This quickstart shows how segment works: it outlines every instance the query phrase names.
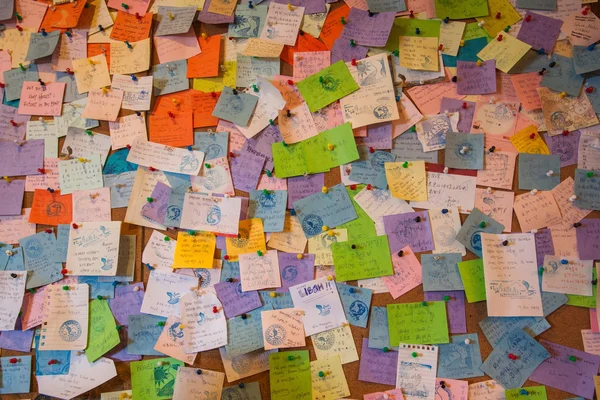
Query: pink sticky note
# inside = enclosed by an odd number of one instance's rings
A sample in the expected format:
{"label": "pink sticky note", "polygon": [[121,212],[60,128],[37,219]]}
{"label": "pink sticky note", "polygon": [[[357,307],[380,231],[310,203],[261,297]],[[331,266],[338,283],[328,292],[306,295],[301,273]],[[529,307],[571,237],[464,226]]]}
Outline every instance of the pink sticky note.
{"label": "pink sticky note", "polygon": [[593,309],[589,309],[590,319],[590,324],[592,332],[596,333],[600,332],[600,331],[597,318],[597,310],[598,309],[594,308]]}
{"label": "pink sticky note", "polygon": [[[49,7],[47,3],[28,0],[16,0],[15,5],[15,12],[19,14],[23,19],[17,22],[19,26],[30,29],[36,33],[39,29],[42,21]],[[8,21],[4,22],[7,29],[16,29],[17,21],[15,17]]]}
{"label": "pink sticky note", "polygon": [[401,258],[397,253],[392,253],[392,259],[394,270],[394,275],[381,277],[393,298],[396,299],[422,283],[422,267],[409,245],[402,249],[403,254]]}
{"label": "pink sticky note", "polygon": [[540,83],[542,79],[542,75],[537,72],[532,72],[530,73],[510,75],[513,85],[521,103],[525,110],[533,110],[542,108],[541,102],[536,88],[540,87]]}
{"label": "pink sticky note", "polygon": [[467,400],[469,391],[469,383],[465,381],[445,378],[436,378],[436,398],[444,399],[461,400]]}
{"label": "pink sticky note", "polygon": [[11,58],[9,53],[8,50],[1,50],[0,53],[0,82],[5,83],[4,80],[3,75],[4,71],[7,71],[11,69]]}
{"label": "pink sticky note", "polygon": [[36,289],[35,293],[25,293],[23,300],[22,312],[23,310],[22,319],[22,330],[27,330],[39,325],[41,325],[42,321],[44,304],[43,304],[47,294],[44,286]]}
{"label": "pink sticky note", "polygon": [[177,60],[188,59],[196,55],[201,54],[201,50],[196,36],[192,26],[187,33],[179,35],[163,36],[153,38],[160,63],[167,63]]}
{"label": "pink sticky note", "polygon": [[442,98],[446,98],[461,99],[465,97],[464,95],[459,95],[456,89],[457,87],[455,83],[451,82],[444,82],[420,86],[415,86],[407,90],[408,94],[421,113],[430,115],[439,113]]}
{"label": "pink sticky note", "polygon": [[62,105],[66,84],[67,83],[61,82],[46,83],[42,85],[38,82],[24,82],[18,112],[20,115],[60,116],[62,113]]}
{"label": "pink sticky note", "polygon": [[83,118],[102,120],[110,121],[114,121],[117,119],[121,105],[124,93],[123,91],[114,89],[104,92],[98,89],[91,89],[88,93],[88,101],[82,115]]}

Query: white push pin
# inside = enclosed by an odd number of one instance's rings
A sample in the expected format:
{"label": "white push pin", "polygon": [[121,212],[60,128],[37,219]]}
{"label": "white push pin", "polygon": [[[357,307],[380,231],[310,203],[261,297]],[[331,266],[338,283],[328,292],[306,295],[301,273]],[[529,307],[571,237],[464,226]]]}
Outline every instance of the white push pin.
{"label": "white push pin", "polygon": [[387,399],[385,400],[389,399],[389,395],[386,393],[383,394],[383,399]]}
{"label": "white push pin", "polygon": [[530,191],[530,195],[532,195],[532,196],[536,195],[538,191],[537,189],[534,189]]}
{"label": "white push pin", "polygon": [[163,366],[163,362],[162,361],[158,361],[157,364],[157,366]]}
{"label": "white push pin", "polygon": [[472,343],[471,339],[468,338],[464,340],[464,342],[467,346],[468,345]]}
{"label": "white push pin", "polygon": [[437,260],[436,261],[440,259],[440,257],[436,255],[437,256],[432,257],[435,259],[433,260]]}
{"label": "white push pin", "polygon": [[424,83],[424,80],[420,80],[419,83],[421,85],[425,84]]}
{"label": "white push pin", "polygon": [[6,252],[5,252],[8,257],[13,256],[14,253],[10,250],[6,250]]}
{"label": "white push pin", "polygon": [[230,198],[230,194],[226,194],[228,193],[224,194],[225,199],[226,198]]}
{"label": "white push pin", "polygon": [[462,155],[463,155],[469,150],[468,146],[462,146],[461,150],[458,152]]}
{"label": "white push pin", "polygon": [[443,172],[445,174],[447,174],[449,170],[448,167],[444,167]]}
{"label": "white push pin", "polygon": [[577,200],[578,197],[575,195],[573,195],[569,197],[568,201],[571,202],[575,202],[573,201]]}
{"label": "white push pin", "polygon": [[495,100],[495,97],[492,96],[489,101],[489,104],[494,104]]}
{"label": "white push pin", "polygon": [[492,193],[492,189],[493,188],[489,187],[486,189],[486,193],[491,194]]}
{"label": "white push pin", "polygon": [[546,174],[546,176],[550,177],[554,175],[554,171],[553,170],[549,170]]}
{"label": "white push pin", "polygon": [[532,228],[531,233],[535,234],[539,231],[537,229],[533,229]]}
{"label": "white push pin", "polygon": [[137,292],[141,289],[140,288],[139,286],[135,286],[133,289],[134,292]]}

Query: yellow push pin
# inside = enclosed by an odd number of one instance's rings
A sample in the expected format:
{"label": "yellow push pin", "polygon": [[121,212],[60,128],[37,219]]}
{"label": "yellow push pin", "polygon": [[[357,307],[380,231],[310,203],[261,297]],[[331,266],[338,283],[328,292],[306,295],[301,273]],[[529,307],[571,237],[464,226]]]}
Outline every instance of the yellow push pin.
{"label": "yellow push pin", "polygon": [[89,58],[87,59],[89,64],[91,65],[95,65],[95,61],[93,59]]}
{"label": "yellow push pin", "polygon": [[83,158],[79,157],[78,160],[79,162],[83,163],[87,160],[84,158]]}
{"label": "yellow push pin", "polygon": [[329,281],[332,281],[333,280],[333,276],[329,275],[328,275],[326,279]]}
{"label": "yellow push pin", "polygon": [[108,90],[111,90],[106,87],[102,87],[102,91],[103,95],[105,95],[110,91]]}
{"label": "yellow push pin", "polygon": [[327,235],[331,237],[335,236],[335,234],[334,230],[329,230],[327,233]]}
{"label": "yellow push pin", "polygon": [[328,192],[328,188],[325,186],[323,186],[322,189],[322,193],[327,194]]}
{"label": "yellow push pin", "polygon": [[182,324],[180,324],[179,327],[179,329],[184,329],[184,325]]}
{"label": "yellow push pin", "polygon": [[481,60],[477,60],[476,64],[479,68],[482,64],[482,61]]}
{"label": "yellow push pin", "polygon": [[175,16],[170,12],[168,12],[168,16],[171,21],[174,20]]}
{"label": "yellow push pin", "polygon": [[303,258],[303,254],[299,253],[298,255],[297,253],[297,259],[302,259]]}
{"label": "yellow push pin", "polygon": [[462,40],[460,42],[460,47],[464,47],[465,42],[466,41]]}
{"label": "yellow push pin", "polygon": [[179,103],[178,100],[176,98],[172,98],[172,102],[176,107]]}
{"label": "yellow push pin", "polygon": [[332,151],[334,149],[334,145],[330,143],[327,145],[328,150]]}
{"label": "yellow push pin", "polygon": [[567,97],[566,96],[566,91],[565,93],[564,91],[560,93],[559,96],[561,98]]}
{"label": "yellow push pin", "polygon": [[11,179],[7,176],[3,176],[3,179],[8,183],[12,182],[11,181]]}
{"label": "yellow push pin", "polygon": [[287,6],[289,11],[294,11],[294,7],[290,4],[292,3],[288,3]]}
{"label": "yellow push pin", "polygon": [[208,37],[209,36],[205,33],[201,33],[201,35],[202,39],[206,40]]}
{"label": "yellow push pin", "polygon": [[269,295],[270,297],[275,298],[277,294],[275,293],[277,292],[270,292]]}
{"label": "yellow push pin", "polygon": [[328,226],[323,226],[322,229],[323,232],[325,232],[329,230]]}

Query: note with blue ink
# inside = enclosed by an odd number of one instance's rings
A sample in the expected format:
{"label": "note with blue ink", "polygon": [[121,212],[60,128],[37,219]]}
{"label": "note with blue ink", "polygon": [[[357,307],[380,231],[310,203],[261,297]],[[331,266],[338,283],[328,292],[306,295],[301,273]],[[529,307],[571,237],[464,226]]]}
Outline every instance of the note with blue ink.
{"label": "note with blue ink", "polygon": [[474,208],[469,215],[460,230],[456,235],[456,239],[480,258],[482,255],[481,232],[500,234],[504,231],[504,226],[492,218],[483,213],[479,209]]}
{"label": "note with blue ink", "polygon": [[0,388],[0,394],[6,394],[29,393],[30,389],[31,365],[31,358],[30,354],[25,356],[19,356],[17,363],[11,363],[11,357],[4,357],[0,358],[0,379],[1,383]]}
{"label": "note with blue ink", "polygon": [[550,325],[545,318],[537,317],[487,317],[479,322],[479,324],[486,338],[493,348],[497,346],[507,334],[516,329],[522,329],[532,337],[534,337],[549,329]]}
{"label": "note with blue ink", "polygon": [[289,287],[297,285],[314,279],[315,254],[296,254],[279,251],[278,254],[278,259],[281,278],[281,287],[276,289],[277,292],[284,292],[289,291]]}
{"label": "note with blue ink", "polygon": [[159,322],[165,322],[165,318],[144,314],[137,315],[129,315],[128,322],[128,332],[127,351],[129,354],[142,355],[164,355],[156,350],[154,350],[154,347],[163,329]]}
{"label": "note with blue ink", "polygon": [[338,282],[337,287],[348,322],[351,325],[366,328],[367,324],[373,291],[365,288],[358,288],[350,285],[340,284]]}
{"label": "note with blue ink", "polygon": [[382,349],[386,347],[389,349],[397,349],[397,347],[390,346],[387,307],[381,307],[375,306],[371,308],[369,328],[369,334],[368,347],[376,349]]}
{"label": "note with blue ink", "polygon": [[223,311],[228,319],[233,318],[262,306],[258,291],[249,291],[243,292],[241,287],[240,276],[233,278],[232,282],[221,282],[214,285],[215,291],[223,306]]}
{"label": "note with blue ink", "polygon": [[484,166],[484,134],[468,134],[448,132],[446,136],[445,166],[449,168],[475,170],[482,170]]}
{"label": "note with blue ink", "polygon": [[294,307],[293,301],[289,292],[278,292],[275,297],[271,296],[272,291],[264,291],[262,290],[258,292],[259,296],[260,302],[265,305],[271,305],[275,311],[276,310],[290,308]]}
{"label": "note with blue ink", "polygon": [[350,180],[366,184],[370,184],[377,188],[383,189],[387,188],[387,180],[384,167],[384,163],[389,162],[395,162],[397,157],[396,154],[382,151],[376,151],[371,153],[367,147],[359,146],[359,153],[361,156],[361,161],[352,162],[352,169],[350,173]]}
{"label": "note with blue ink", "polygon": [[258,97],[250,94],[238,91],[227,86],[225,86],[213,111],[212,115],[219,118],[244,127],[248,126],[250,118],[258,102]]}
{"label": "note with blue ink", "polygon": [[44,139],[36,139],[34,140],[28,140],[22,143],[17,143],[10,141],[0,141],[0,176],[7,176],[9,177],[27,175],[42,175],[38,170],[44,167]]}
{"label": "note with blue ink", "polygon": [[168,64],[158,64],[153,66],[153,92],[154,96],[158,96],[183,91],[189,89],[189,80],[187,77],[187,60],[183,59],[167,63]]}
{"label": "note with blue ink", "polygon": [[261,318],[261,313],[264,311],[274,310],[271,305],[266,305],[246,313],[239,317],[233,318],[227,320],[227,340],[228,344],[224,347],[229,357],[235,357],[246,354],[255,350],[262,349],[264,346],[263,332]]}
{"label": "note with blue ink", "polygon": [[578,74],[583,74],[591,72],[600,69],[600,46],[597,46],[591,49],[587,46],[573,46],[572,54],[575,71]]}
{"label": "note with blue ink", "polygon": [[264,226],[264,232],[279,232],[283,231],[284,225],[284,220],[287,202],[287,190],[274,190],[270,191],[265,189],[263,190],[254,190],[249,193],[250,197],[248,211],[248,218],[262,218]]}
{"label": "note with blue ink", "polygon": [[553,53],[549,61],[557,63],[551,68],[547,68],[540,84],[542,86],[558,92],[564,92],[570,96],[578,97],[579,93],[584,80],[584,77],[576,72],[573,59],[568,57]]}
{"label": "note with blue ink", "polygon": [[555,155],[520,153],[518,159],[518,175],[519,189],[524,190],[551,190],[560,183],[560,155]]}
{"label": "note with blue ink", "polygon": [[421,257],[423,286],[423,290],[427,292],[432,291],[465,290],[458,269],[458,263],[462,261],[462,257],[460,253],[443,253],[441,254],[422,254]]}
{"label": "note with blue ink", "polygon": [[76,278],[78,283],[83,283],[88,284],[90,288],[90,292],[89,296],[90,300],[98,297],[96,296],[100,296],[104,298],[110,298],[114,297],[114,291],[115,287],[112,285],[112,281],[110,282],[100,282],[99,279],[101,277],[93,276],[80,276]]}
{"label": "note with blue ink", "polygon": [[56,239],[54,235],[43,232],[28,236],[19,240],[19,244],[24,250],[25,270],[30,271],[26,288],[34,288],[58,281],[64,276],[60,273],[62,266],[60,262],[57,262],[57,257],[55,252],[56,246]]}
{"label": "note with blue ink", "polygon": [[482,362],[478,336],[475,332],[471,334],[455,335],[451,336],[451,342],[447,344],[443,344],[439,345],[439,350],[438,377],[442,378],[459,379],[465,379],[484,376],[480,369]]}
{"label": "note with blue ink", "polygon": [[227,156],[228,154],[229,132],[214,132],[194,131],[194,146],[191,147],[195,150],[198,150],[205,153],[205,160],[208,161],[218,158]]}

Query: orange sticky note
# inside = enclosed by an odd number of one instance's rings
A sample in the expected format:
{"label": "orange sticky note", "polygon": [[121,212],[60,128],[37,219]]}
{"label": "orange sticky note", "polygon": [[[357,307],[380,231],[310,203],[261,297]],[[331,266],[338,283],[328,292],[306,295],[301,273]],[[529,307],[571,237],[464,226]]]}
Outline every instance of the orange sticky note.
{"label": "orange sticky note", "polygon": [[164,113],[155,113],[149,116],[149,141],[175,147],[193,145],[194,141],[193,132],[193,114],[190,112],[171,111]]}
{"label": "orange sticky note", "polygon": [[151,28],[153,13],[147,13],[139,19],[135,15],[119,10],[110,35],[111,40],[135,42],[148,38]]}
{"label": "orange sticky note", "polygon": [[59,190],[54,190],[54,194],[47,190],[41,189],[36,189],[34,193],[31,211],[29,218],[29,223],[34,223],[39,224],[56,226],[60,224],[70,224],[72,220],[72,195],[61,195]]}
{"label": "orange sticky note", "polygon": [[351,8],[344,4],[343,6],[336,9],[329,13],[324,23],[320,34],[320,38],[330,51],[333,47],[335,40],[340,37],[342,31],[345,25],[341,23],[342,16],[347,22],[347,18]]}
{"label": "orange sticky note", "polygon": [[75,28],[77,25],[85,6],[86,2],[84,1],[79,1],[77,2],[55,5],[53,11],[50,7],[47,12],[42,25],[44,25],[44,21],[48,18],[49,25],[54,28],[59,28],[63,29],[68,28]]}
{"label": "orange sticky note", "polygon": [[299,35],[295,46],[288,46],[286,45],[281,53],[280,58],[288,64],[293,65],[294,61],[294,53],[299,52],[327,51],[329,50],[322,42],[308,34]]}
{"label": "orange sticky note", "polygon": [[87,56],[90,58],[97,55],[104,54],[105,54],[106,58],[107,65],[110,71],[110,44],[106,43],[98,44],[87,43]]}
{"label": "orange sticky note", "polygon": [[218,118],[212,115],[213,112],[221,92],[215,93],[215,97],[213,97],[212,93],[206,93],[192,89],[190,95],[193,111],[193,127],[196,128],[214,126],[218,124]]}
{"label": "orange sticky note", "polygon": [[540,85],[543,76],[536,72],[529,73],[510,75],[514,87],[519,99],[525,110],[533,110],[542,108],[542,106],[537,89]]}
{"label": "orange sticky note", "polygon": [[201,37],[198,37],[198,42],[202,51],[202,53],[188,59],[187,66],[187,78],[195,78],[216,77],[219,73],[219,64],[221,44],[221,35],[206,37],[206,40]]}

